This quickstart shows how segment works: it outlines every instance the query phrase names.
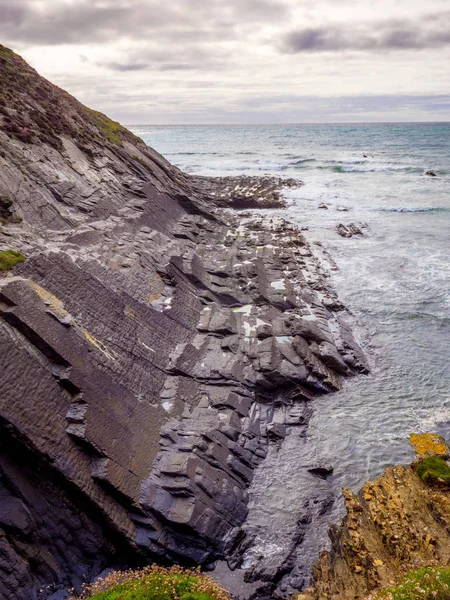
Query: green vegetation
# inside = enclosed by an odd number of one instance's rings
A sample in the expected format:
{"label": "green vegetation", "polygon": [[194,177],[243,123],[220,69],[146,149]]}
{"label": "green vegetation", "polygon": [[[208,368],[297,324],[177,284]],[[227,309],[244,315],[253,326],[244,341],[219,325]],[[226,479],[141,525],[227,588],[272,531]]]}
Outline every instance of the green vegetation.
{"label": "green vegetation", "polygon": [[444,568],[426,568],[411,572],[401,584],[380,591],[374,596],[372,596],[367,600],[450,600],[450,567]]}
{"label": "green vegetation", "polygon": [[62,136],[72,138],[82,151],[92,156],[91,144],[102,144],[109,143],[120,147],[125,139],[134,143],[144,144],[141,140],[117,122],[110,119],[105,115],[84,106],[68,94],[42,78],[22,58],[6,47],[0,45],[0,116],[0,128],[11,138],[29,144],[45,143],[60,151],[63,150]]}
{"label": "green vegetation", "polygon": [[0,272],[6,272],[12,269],[16,265],[24,261],[26,257],[21,253],[17,251],[11,250],[6,250],[4,251],[0,251]]}
{"label": "green vegetation", "polygon": [[19,58],[12,50],[2,45],[0,45],[0,59],[9,60],[16,58]]}
{"label": "green vegetation", "polygon": [[119,133],[128,132],[128,130],[117,122],[110,119],[102,113],[86,108],[87,111],[93,122],[100,130],[109,141],[113,144],[118,145],[122,145],[122,140]]}
{"label": "green vegetation", "polygon": [[0,44],[0,60],[3,69],[12,72],[17,75],[19,73],[26,75],[27,71],[27,65],[25,61],[18,55],[8,48]]}
{"label": "green vegetation", "polygon": [[135,160],[141,163],[144,167],[148,167],[147,163],[142,158],[135,154],[133,154],[132,157]]}
{"label": "green vegetation", "polygon": [[420,461],[415,469],[417,474],[422,481],[429,485],[440,483],[450,484],[450,467],[446,461],[439,457],[435,456],[430,456]]}
{"label": "green vegetation", "polygon": [[99,579],[96,583],[86,588],[81,596],[81,600],[213,600],[230,600],[229,594],[211,579],[197,571],[186,570],[176,566],[169,569],[155,566],[151,566],[138,571],[114,572],[103,579]]}
{"label": "green vegetation", "polygon": [[23,218],[22,217],[13,215],[13,216],[8,217],[4,218],[5,217],[0,217],[0,224],[4,225],[13,224],[19,224],[23,222]]}
{"label": "green vegetation", "polygon": [[18,55],[8,48],[0,45],[0,98],[2,106],[5,106],[8,100],[13,100],[13,90],[23,85],[29,73],[26,62]]}

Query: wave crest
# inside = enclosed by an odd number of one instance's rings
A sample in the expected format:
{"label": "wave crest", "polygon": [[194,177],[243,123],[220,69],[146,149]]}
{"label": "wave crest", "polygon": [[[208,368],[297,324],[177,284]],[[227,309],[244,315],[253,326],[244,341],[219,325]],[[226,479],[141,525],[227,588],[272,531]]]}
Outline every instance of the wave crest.
{"label": "wave crest", "polygon": [[442,207],[434,207],[379,207],[372,209],[381,212],[388,212],[409,213],[415,213],[438,212],[450,212],[450,208]]}

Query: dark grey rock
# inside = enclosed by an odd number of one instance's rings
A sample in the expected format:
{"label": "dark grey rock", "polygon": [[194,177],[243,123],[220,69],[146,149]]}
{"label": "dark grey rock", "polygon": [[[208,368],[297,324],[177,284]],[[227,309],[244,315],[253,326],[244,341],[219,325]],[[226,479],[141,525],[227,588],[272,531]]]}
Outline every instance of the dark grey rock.
{"label": "dark grey rock", "polygon": [[323,479],[325,479],[330,475],[333,473],[333,467],[329,465],[316,465],[309,468],[308,469],[309,472],[314,475]]}
{"label": "dark grey rock", "polygon": [[[8,222],[0,231],[0,249],[15,247],[28,257],[9,277],[0,277],[0,597],[27,600],[43,587],[40,600],[95,577],[107,567],[128,566],[159,560],[210,565],[222,558],[237,566],[240,552],[253,537],[230,546],[228,542],[242,527],[248,515],[248,490],[256,470],[271,450],[281,448],[290,432],[303,435],[310,415],[309,403],[318,395],[340,389],[343,376],[368,370],[362,354],[340,315],[345,311],[329,288],[305,236],[275,214],[235,213],[228,209],[282,207],[281,189],[300,185],[299,181],[267,177],[209,178],[185,175],[130,133],[120,129],[118,145],[105,138],[83,106],[29,70],[28,74],[46,93],[35,97],[32,86],[18,96],[26,125],[51,105],[65,127],[46,140],[14,138],[0,125],[0,196],[15,190],[13,202],[2,200],[0,211],[24,217],[20,227]],[[264,573],[254,571],[262,597],[270,594],[281,567],[274,556]],[[83,143],[72,132],[89,127]]]}
{"label": "dark grey rock", "polygon": [[336,228],[337,233],[341,236],[349,238],[355,235],[363,235],[363,230],[367,227],[363,224],[359,224],[351,223],[347,225],[340,223]]}

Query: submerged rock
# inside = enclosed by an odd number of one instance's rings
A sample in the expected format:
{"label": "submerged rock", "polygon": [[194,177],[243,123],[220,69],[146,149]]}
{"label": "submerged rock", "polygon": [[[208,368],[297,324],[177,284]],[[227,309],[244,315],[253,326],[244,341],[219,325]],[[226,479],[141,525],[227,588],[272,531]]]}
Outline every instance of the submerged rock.
{"label": "submerged rock", "polygon": [[331,465],[325,465],[319,464],[308,468],[308,471],[314,475],[323,479],[325,479],[332,474],[334,469]]}

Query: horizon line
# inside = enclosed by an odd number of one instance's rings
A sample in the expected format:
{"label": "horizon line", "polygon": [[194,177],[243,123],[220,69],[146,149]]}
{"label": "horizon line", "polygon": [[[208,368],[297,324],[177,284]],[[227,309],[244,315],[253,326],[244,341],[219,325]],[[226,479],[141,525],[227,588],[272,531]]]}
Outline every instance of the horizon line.
{"label": "horizon line", "polygon": [[311,125],[381,125],[396,124],[400,125],[417,124],[450,124],[450,119],[443,121],[370,121],[336,121],[332,122],[318,121],[295,122],[279,123],[238,123],[240,122],[232,123],[162,123],[129,123],[123,122],[124,125],[128,127],[148,126],[153,127],[162,127],[211,126],[288,126]]}

